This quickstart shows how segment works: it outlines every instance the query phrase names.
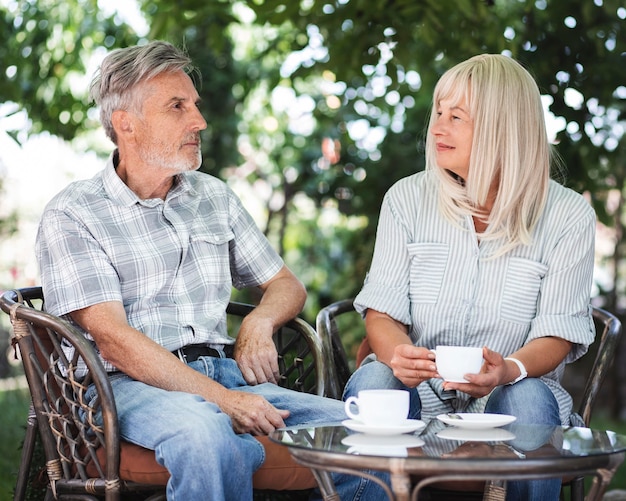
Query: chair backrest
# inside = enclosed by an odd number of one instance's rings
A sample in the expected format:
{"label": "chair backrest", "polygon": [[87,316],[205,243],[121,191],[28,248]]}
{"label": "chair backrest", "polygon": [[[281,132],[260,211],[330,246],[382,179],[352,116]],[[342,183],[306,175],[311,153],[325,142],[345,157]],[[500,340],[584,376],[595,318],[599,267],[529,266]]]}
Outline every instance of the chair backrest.
{"label": "chair backrest", "polygon": [[[0,298],[0,308],[11,316],[14,341],[18,346],[31,395],[46,460],[46,470],[51,489],[61,492],[85,493],[87,489],[110,500],[118,499],[121,490],[140,490],[139,486],[120,480],[120,447],[117,414],[109,380],[100,360],[90,342],[71,324],[44,311],[44,299],[40,286],[5,292]],[[293,389],[322,395],[325,390],[324,376],[326,364],[322,354],[321,341],[314,329],[301,319],[296,318],[277,331],[274,338],[279,354],[280,385]],[[254,306],[241,303],[230,303],[227,312],[233,326],[253,310]],[[88,370],[87,377],[77,376],[78,360],[83,359]],[[86,401],[85,392],[93,382],[97,388],[96,398]],[[76,348],[74,356],[69,360],[62,347],[71,345]]]}
{"label": "chair backrest", "polygon": [[[566,389],[571,390],[574,385],[568,384],[569,379],[579,379],[582,391],[575,392],[583,395],[577,399],[578,403],[576,408],[586,425],[590,424],[592,412],[601,387],[608,373],[616,353],[616,349],[621,336],[621,323],[615,315],[601,308],[593,307],[592,314],[596,328],[596,338],[590,350],[591,361],[585,360],[585,364],[576,362],[567,366],[565,376],[563,380]],[[328,388],[328,394],[336,398],[340,398],[351,372],[351,364],[343,345],[338,317],[354,311],[353,299],[345,299],[331,304],[321,310],[318,314],[316,322],[316,328],[327,353],[332,353],[335,369],[328,372],[326,384]],[[363,349],[356,355],[358,363],[363,356]]]}
{"label": "chair backrest", "polygon": [[[84,492],[87,481],[94,493],[106,494],[108,500],[118,499],[121,483],[119,476],[119,458],[118,421],[112,391],[105,371],[91,344],[70,324],[41,310],[44,301],[40,287],[5,292],[0,298],[0,308],[11,316],[14,339],[19,349],[35,412],[46,461],[46,473],[53,492]],[[92,382],[96,385],[98,398],[88,403],[84,397],[86,389]],[[79,358],[83,360],[88,369],[86,378],[78,377],[77,372]],[[99,461],[96,452],[100,447],[107,451],[106,467]],[[70,344],[76,349],[73,357],[69,360],[62,348]],[[100,477],[94,478],[87,473],[88,466],[95,467]]]}
{"label": "chair backrest", "polygon": [[[593,410],[602,385],[608,374],[616,354],[616,350],[620,340],[622,330],[620,321],[615,315],[601,308],[593,307],[592,313],[596,329],[596,338],[590,349],[590,353],[578,362],[568,365],[563,380],[564,387],[569,390],[568,379],[580,374],[584,374],[584,388],[577,407],[579,415],[583,418],[585,425],[589,426]],[[593,360],[589,366],[589,360]]]}
{"label": "chair backrest", "polygon": [[[328,363],[325,358],[321,339],[315,329],[299,317],[297,317],[287,323],[274,334],[274,340],[278,353],[278,359],[280,376],[279,385],[294,390],[320,395],[325,395],[326,389],[326,381],[325,374],[328,369]],[[254,309],[254,305],[236,302],[231,302],[226,309],[229,316],[229,331],[233,336],[237,333],[241,319]]]}
{"label": "chair backrest", "polygon": [[[331,362],[326,373],[326,393],[329,397],[340,399],[342,395],[343,389],[349,378],[353,369],[351,365],[343,343],[341,329],[339,323],[339,317],[344,316],[352,312],[356,318],[356,315],[353,304],[353,299],[345,299],[333,303],[321,309],[316,318],[316,331],[321,340],[325,353],[329,354]],[[359,318],[357,322],[361,322]]]}

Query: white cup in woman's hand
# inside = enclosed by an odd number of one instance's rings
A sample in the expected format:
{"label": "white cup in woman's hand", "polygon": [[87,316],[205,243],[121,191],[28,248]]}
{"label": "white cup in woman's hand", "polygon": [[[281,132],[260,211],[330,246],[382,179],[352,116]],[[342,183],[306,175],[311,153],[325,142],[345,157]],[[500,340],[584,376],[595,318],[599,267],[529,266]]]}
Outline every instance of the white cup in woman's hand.
{"label": "white cup in woman's hand", "polygon": [[[382,389],[378,390],[360,390],[357,397],[352,396],[345,400],[345,412],[351,418],[370,426],[392,426],[401,424],[407,419],[409,410],[409,393],[405,390],[397,390]],[[358,412],[352,412],[355,407]]]}
{"label": "white cup in woman's hand", "polygon": [[480,372],[483,363],[482,348],[478,347],[450,346],[444,346],[438,345],[435,350],[437,372],[445,381],[466,383],[468,382],[464,377],[465,374],[476,374]]}

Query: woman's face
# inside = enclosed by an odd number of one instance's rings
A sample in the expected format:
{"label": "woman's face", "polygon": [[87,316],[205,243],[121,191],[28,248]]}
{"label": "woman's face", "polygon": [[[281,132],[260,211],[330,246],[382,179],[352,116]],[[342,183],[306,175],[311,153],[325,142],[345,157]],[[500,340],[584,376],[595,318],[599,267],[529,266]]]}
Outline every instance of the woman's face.
{"label": "woman's face", "polygon": [[468,175],[473,134],[473,123],[464,97],[460,102],[444,99],[438,102],[436,108],[436,117],[429,131],[435,138],[436,155],[437,163],[440,168],[448,170],[466,180]]}

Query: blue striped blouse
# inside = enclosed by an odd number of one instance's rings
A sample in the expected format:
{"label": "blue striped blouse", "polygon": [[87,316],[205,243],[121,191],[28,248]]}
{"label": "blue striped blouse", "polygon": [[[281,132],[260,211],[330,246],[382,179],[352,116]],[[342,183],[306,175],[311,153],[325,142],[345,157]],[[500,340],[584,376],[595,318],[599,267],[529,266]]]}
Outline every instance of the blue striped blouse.
{"label": "blue striped blouse", "polygon": [[[534,231],[532,245],[519,246],[501,257],[493,257],[499,245],[497,241],[478,240],[471,217],[456,225],[444,218],[438,209],[438,191],[434,175],[421,172],[398,181],[385,195],[382,205],[372,263],[363,287],[355,301],[355,306],[363,315],[368,307],[385,313],[409,327],[409,335],[416,345],[432,348],[439,344],[485,345],[506,357],[536,337],[555,336],[573,342],[572,351],[558,368],[542,377],[557,398],[563,424],[569,424],[573,400],[560,384],[565,364],[583,356],[595,335],[589,305],[594,263],[595,215],[591,207],[581,195],[552,181],[545,209]],[[460,392],[442,391],[441,380],[433,379],[419,385],[424,420],[440,413],[454,411],[481,412],[487,398],[475,400]]]}

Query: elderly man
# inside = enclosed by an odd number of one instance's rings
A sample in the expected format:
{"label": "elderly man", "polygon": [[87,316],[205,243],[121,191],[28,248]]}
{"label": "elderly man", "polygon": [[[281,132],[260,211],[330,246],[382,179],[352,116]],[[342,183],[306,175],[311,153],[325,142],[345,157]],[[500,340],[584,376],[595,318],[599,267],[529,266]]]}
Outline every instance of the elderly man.
{"label": "elderly man", "polygon": [[[85,332],[94,343],[110,376],[124,439],[155,451],[157,461],[169,469],[168,500],[252,499],[252,474],[264,461],[264,448],[251,436],[265,434],[285,425],[338,421],[345,417],[342,402],[279,388],[276,384],[278,365],[272,332],[301,311],[306,297],[305,289],[269,244],[231,190],[223,182],[197,171],[201,163],[200,133],[207,125],[198,108],[199,97],[190,77],[191,61],[184,53],[164,41],[113,51],[105,58],[90,90],[100,109],[102,124],[116,147],[102,172],[92,179],[71,184],[48,204],[41,219],[36,246],[48,312],[65,317]],[[225,312],[232,288],[256,287],[263,292],[259,306],[243,320],[236,342],[226,333]],[[351,477],[337,486],[342,499],[355,499],[368,492],[376,498],[375,487]]]}

